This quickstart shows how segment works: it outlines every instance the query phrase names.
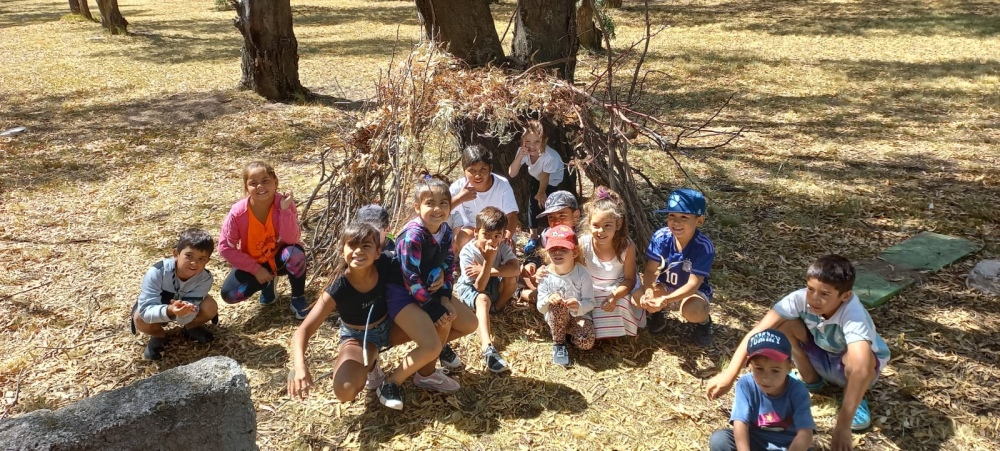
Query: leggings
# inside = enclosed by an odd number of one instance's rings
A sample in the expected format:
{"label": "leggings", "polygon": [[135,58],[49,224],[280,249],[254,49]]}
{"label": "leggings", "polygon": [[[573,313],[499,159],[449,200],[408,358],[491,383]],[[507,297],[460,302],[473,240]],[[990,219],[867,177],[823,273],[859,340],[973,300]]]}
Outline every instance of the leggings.
{"label": "leggings", "polygon": [[551,305],[546,316],[546,321],[552,332],[552,336],[554,344],[564,344],[566,340],[566,335],[569,334],[573,345],[582,350],[588,350],[593,347],[596,339],[596,331],[592,319],[585,317],[572,317],[567,307],[561,303],[557,305]]}
{"label": "leggings", "polygon": [[[274,261],[277,270],[277,275],[284,275],[288,277],[291,288],[291,294],[292,298],[305,296],[306,264],[304,250],[300,245],[282,245],[276,254]],[[221,290],[221,297],[226,303],[233,304],[243,301],[270,284],[272,292],[274,280],[265,284],[258,282],[255,275],[248,272],[233,268],[223,283]],[[269,265],[264,265],[263,268],[270,270]]]}

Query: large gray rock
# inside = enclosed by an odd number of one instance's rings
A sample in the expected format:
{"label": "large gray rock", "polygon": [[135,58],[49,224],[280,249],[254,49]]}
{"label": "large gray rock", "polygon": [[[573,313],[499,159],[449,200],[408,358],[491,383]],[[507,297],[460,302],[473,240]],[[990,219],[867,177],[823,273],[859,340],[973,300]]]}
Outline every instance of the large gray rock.
{"label": "large gray rock", "polygon": [[100,394],[55,411],[40,410],[0,422],[0,450],[178,450],[256,450],[256,421],[247,378],[237,362],[227,357],[209,357],[188,365],[175,368],[120,389]]}
{"label": "large gray rock", "polygon": [[967,282],[968,286],[990,295],[996,296],[1000,296],[1000,260],[983,260],[978,263],[969,274],[967,278]]}

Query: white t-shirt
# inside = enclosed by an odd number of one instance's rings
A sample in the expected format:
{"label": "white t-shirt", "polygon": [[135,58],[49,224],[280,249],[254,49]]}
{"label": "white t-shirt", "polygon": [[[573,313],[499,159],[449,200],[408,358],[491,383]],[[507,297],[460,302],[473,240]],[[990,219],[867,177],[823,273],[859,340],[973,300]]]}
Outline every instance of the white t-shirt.
{"label": "white t-shirt", "polygon": [[[470,227],[474,228],[476,223],[476,215],[489,205],[501,210],[505,215],[518,212],[518,207],[511,184],[507,179],[492,172],[493,184],[491,188],[485,192],[477,192],[477,197],[455,207],[452,211],[451,224],[453,228]],[[450,191],[452,196],[457,195],[468,182],[463,176],[451,184]]]}
{"label": "white t-shirt", "polygon": [[[459,267],[461,274],[457,282],[473,285],[475,284],[475,279],[468,277],[465,273],[465,268],[473,264],[483,265],[485,261],[483,254],[476,245],[476,240],[474,239],[468,242],[461,250],[459,254]],[[492,263],[492,268],[497,269],[507,262],[517,258],[508,244],[501,242],[496,254]]]}
{"label": "white t-shirt", "polygon": [[546,146],[544,150],[539,156],[537,160],[534,164],[530,163],[530,157],[526,156],[522,158],[521,163],[528,166],[528,173],[537,180],[543,171],[550,174],[548,182],[548,186],[556,186],[563,180],[565,167],[558,153],[550,147]]}

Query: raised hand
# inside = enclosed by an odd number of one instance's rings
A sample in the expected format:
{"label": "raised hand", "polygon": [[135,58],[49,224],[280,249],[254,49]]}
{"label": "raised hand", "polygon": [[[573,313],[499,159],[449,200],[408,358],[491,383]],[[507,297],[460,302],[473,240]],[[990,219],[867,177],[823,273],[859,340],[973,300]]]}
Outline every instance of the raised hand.
{"label": "raised hand", "polygon": [[290,190],[285,193],[282,193],[282,198],[280,202],[280,206],[281,210],[288,210],[294,203],[294,199],[293,192]]}

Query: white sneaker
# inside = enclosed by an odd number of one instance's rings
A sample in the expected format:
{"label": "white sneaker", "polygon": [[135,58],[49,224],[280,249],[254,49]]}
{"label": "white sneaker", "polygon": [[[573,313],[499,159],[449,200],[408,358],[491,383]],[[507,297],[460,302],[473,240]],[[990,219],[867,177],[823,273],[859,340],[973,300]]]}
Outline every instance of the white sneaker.
{"label": "white sneaker", "polygon": [[368,390],[374,390],[380,387],[385,379],[385,375],[380,365],[380,361],[376,358],[373,368],[368,372],[365,387]]}
{"label": "white sneaker", "polygon": [[414,385],[426,389],[447,393],[455,392],[460,389],[460,385],[458,382],[444,374],[440,369],[436,369],[431,375],[423,376],[417,373],[413,376]]}

